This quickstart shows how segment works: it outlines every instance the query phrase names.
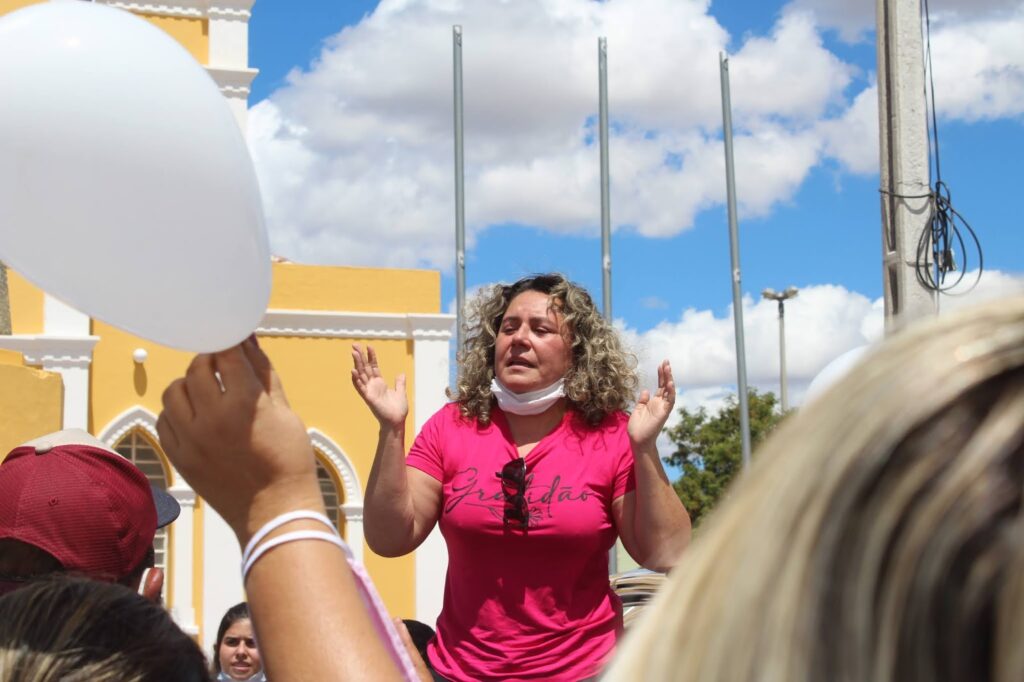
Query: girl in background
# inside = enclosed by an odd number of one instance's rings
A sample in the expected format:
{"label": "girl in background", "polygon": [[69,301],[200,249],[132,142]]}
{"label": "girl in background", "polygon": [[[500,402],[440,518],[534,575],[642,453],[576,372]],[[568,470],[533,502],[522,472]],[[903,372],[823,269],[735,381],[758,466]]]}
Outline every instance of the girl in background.
{"label": "girl in background", "polygon": [[245,601],[232,607],[225,613],[219,626],[213,653],[213,670],[217,680],[223,682],[234,681],[265,682],[259,650],[257,646],[248,605]]}

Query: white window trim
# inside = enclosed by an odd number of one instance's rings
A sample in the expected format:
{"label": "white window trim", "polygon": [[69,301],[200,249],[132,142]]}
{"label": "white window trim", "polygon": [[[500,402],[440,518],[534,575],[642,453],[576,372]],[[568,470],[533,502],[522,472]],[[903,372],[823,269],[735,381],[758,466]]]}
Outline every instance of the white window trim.
{"label": "white window trim", "polygon": [[357,560],[362,561],[364,553],[363,508],[363,493],[360,483],[360,479],[352,462],[342,449],[330,438],[316,428],[310,428],[308,432],[313,446],[323,457],[341,480],[344,502],[339,509],[344,516],[347,540]]}

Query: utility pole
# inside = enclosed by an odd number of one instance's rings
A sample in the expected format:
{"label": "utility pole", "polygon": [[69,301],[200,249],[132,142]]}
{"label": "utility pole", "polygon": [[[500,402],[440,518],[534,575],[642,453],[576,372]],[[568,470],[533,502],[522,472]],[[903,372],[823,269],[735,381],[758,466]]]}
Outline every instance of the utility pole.
{"label": "utility pole", "polygon": [[783,414],[788,411],[788,398],[786,364],[785,333],[785,301],[796,296],[799,292],[796,287],[791,286],[780,293],[770,288],[763,289],[762,298],[778,301],[779,337],[780,359],[780,392],[781,410]]}
{"label": "utility pole", "polygon": [[[916,266],[919,239],[929,223],[934,206],[931,197],[923,41],[919,0],[876,0],[878,86],[882,205],[883,281],[886,333],[892,333],[914,320],[937,313],[936,294],[918,280]],[[928,259],[927,267],[932,267],[930,248],[919,256]]]}

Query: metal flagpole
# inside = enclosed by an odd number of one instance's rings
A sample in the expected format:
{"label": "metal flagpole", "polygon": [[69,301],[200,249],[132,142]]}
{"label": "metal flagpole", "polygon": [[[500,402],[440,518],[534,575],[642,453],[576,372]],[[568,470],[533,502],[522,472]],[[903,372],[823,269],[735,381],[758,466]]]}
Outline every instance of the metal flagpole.
{"label": "metal flagpole", "polygon": [[462,352],[464,340],[463,322],[465,302],[465,237],[463,119],[462,39],[462,27],[454,24],[453,31],[454,132],[455,142],[455,203],[456,225],[456,311],[457,336],[456,357]]}
{"label": "metal flagpole", "polygon": [[608,136],[607,50],[607,39],[601,36],[598,40],[599,74],[599,117],[601,205],[602,263],[603,309],[605,317],[611,322],[612,318],[611,265],[609,166]]}
{"label": "metal flagpole", "polygon": [[742,458],[744,468],[750,464],[751,450],[743,320],[738,228],[737,218],[730,94],[728,66],[728,59],[724,53],[720,53],[720,68],[726,172],[728,219],[729,226],[736,353],[737,359],[738,394],[741,436]]}
{"label": "metal flagpole", "polygon": [[[608,122],[607,61],[607,41],[605,37],[598,37],[599,84],[599,123],[600,157],[601,211],[603,313],[608,321],[612,322],[611,261],[609,177]],[[617,573],[617,555],[618,541],[609,549],[609,574]]]}

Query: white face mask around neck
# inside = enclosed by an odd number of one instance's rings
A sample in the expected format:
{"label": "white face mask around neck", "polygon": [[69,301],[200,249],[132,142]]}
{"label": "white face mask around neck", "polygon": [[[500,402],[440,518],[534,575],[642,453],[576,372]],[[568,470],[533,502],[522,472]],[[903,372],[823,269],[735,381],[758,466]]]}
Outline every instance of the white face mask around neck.
{"label": "white face mask around neck", "polygon": [[502,411],[521,416],[537,415],[545,411],[565,395],[564,390],[564,378],[545,388],[530,392],[516,394],[504,386],[495,377],[491,384],[492,393],[496,399]]}

